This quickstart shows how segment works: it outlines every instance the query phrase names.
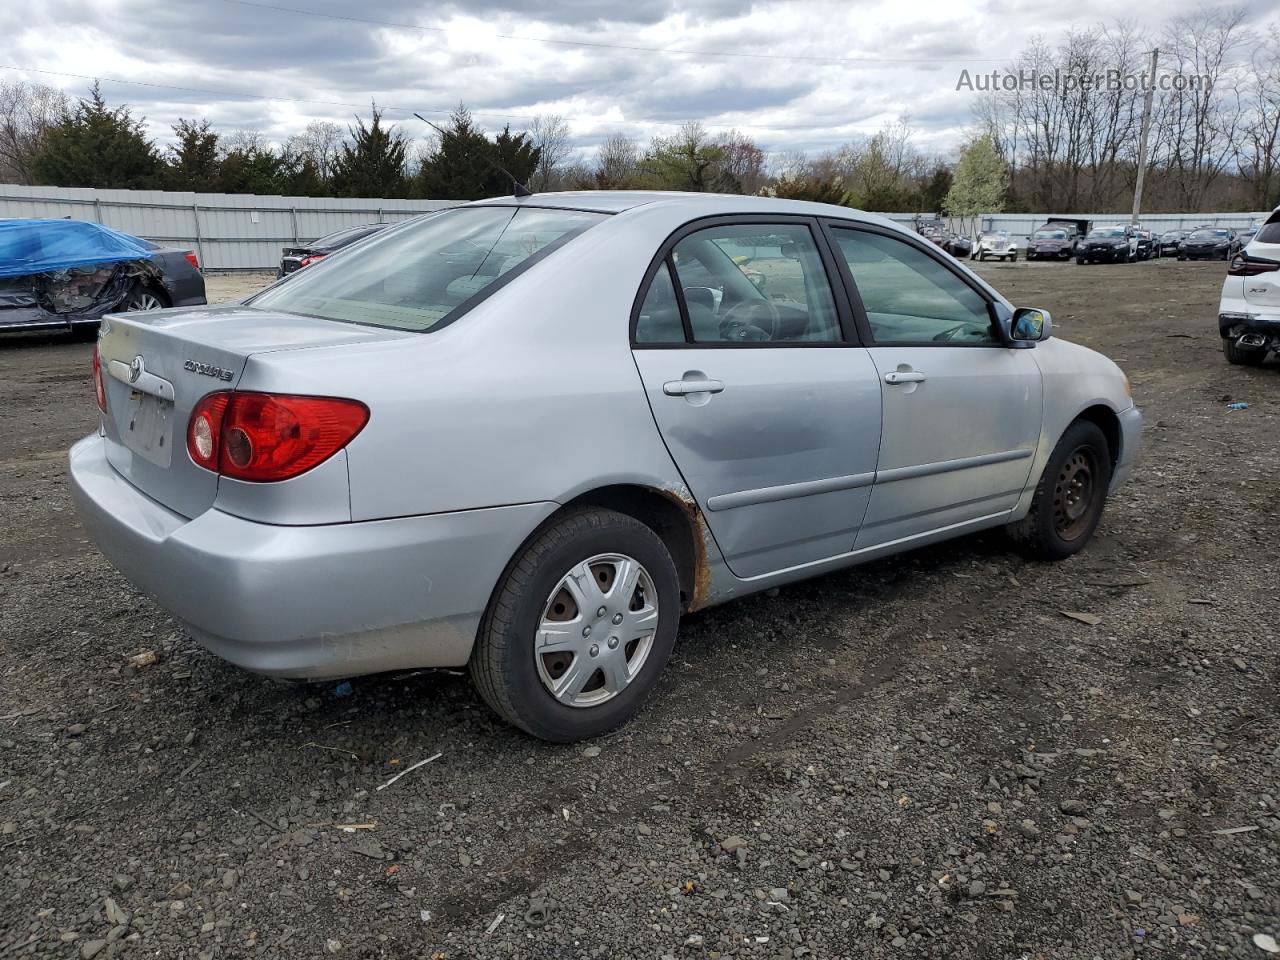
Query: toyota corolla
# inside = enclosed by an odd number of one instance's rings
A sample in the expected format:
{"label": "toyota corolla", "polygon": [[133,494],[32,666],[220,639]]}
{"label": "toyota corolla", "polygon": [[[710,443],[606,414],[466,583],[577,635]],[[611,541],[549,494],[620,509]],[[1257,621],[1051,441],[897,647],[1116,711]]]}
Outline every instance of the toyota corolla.
{"label": "toyota corolla", "polygon": [[999,526],[1035,557],[1060,560],[1084,548],[1139,449],[1142,422],[1123,373],[1106,357],[1053,336],[1046,310],[1016,307],[950,256],[886,220],[839,207],[764,198],[601,192],[500,199],[459,206],[395,226],[238,304],[112,316],[104,323],[93,367],[102,427],[70,450],[72,489],[83,522],[106,555],[215,653],[244,668],[276,676],[318,679],[416,667],[468,667],[484,699],[507,720],[536,736],[563,742],[596,735],[632,716],[668,661],[682,612],[933,542]]}

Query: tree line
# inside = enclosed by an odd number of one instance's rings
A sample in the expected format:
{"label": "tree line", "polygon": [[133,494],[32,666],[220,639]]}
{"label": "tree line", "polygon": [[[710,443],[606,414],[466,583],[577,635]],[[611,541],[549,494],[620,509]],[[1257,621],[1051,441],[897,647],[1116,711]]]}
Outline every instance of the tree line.
{"label": "tree line", "polygon": [[312,121],[303,132],[276,146],[256,131],[217,132],[206,119],[180,119],[173,127],[173,143],[162,149],[148,135],[144,118],[135,117],[128,104],[110,105],[96,84],[83,99],[73,100],[53,88],[21,82],[0,84],[0,181],[42,185],[308,196],[473,199],[509,192],[512,184],[499,167],[535,191],[574,189],[653,189],[777,195],[895,211],[937,211],[952,179],[945,159],[920,153],[911,143],[912,130],[904,121],[891,124],[880,132],[814,158],[792,152],[770,167],[766,153],[751,137],[735,129],[715,135],[695,121],[644,143],[619,132],[606,137],[589,161],[575,158],[568,123],[559,116],[536,117],[525,130],[487,134],[461,104],[432,137],[416,142],[376,107],[345,129],[329,121]]}
{"label": "tree line", "polygon": [[[376,108],[347,127],[316,120],[280,145],[253,131],[218,132],[204,119],[179,119],[168,147],[157,146],[128,105],[108,105],[97,85],[81,100],[40,84],[0,81],[0,181],[49,185],[341,197],[473,199],[510,192],[511,184],[499,166],[537,192],[570,189],[655,189],[760,194],[833,203],[882,212],[948,213],[958,217],[1006,211],[1088,212],[1127,208],[1136,180],[1145,91],[1132,83],[1113,90],[1066,84],[1025,85],[973,94],[973,121],[963,147],[950,157],[924,148],[906,116],[823,153],[766,152],[752,137],[738,130],[714,133],[695,121],[644,142],[619,132],[608,135],[588,157],[574,146],[564,117],[538,116],[523,130],[484,131],[462,105],[426,140],[414,140]],[[1195,75],[1203,82],[1188,88],[1155,90],[1143,207],[1146,211],[1267,210],[1280,204],[1280,29],[1261,35],[1248,28],[1244,9],[1213,8],[1175,19],[1157,36],[1126,23],[1071,29],[1055,45],[1037,37],[1006,68],[1014,76],[1071,76],[1143,73],[1151,47],[1160,49],[1159,74]]]}
{"label": "tree line", "polygon": [[[1125,76],[1150,72],[1149,51],[1158,48],[1157,76],[1200,77],[1200,82],[1180,88],[1173,84],[1154,88],[1143,209],[1153,212],[1220,210],[1270,210],[1280,203],[1280,30],[1259,33],[1248,28],[1246,9],[1208,6],[1200,12],[1172,19],[1161,33],[1143,32],[1128,21],[1069,30],[1056,45],[1036,38],[1006,68],[1010,74],[1084,76],[1114,70]],[[1006,210],[1096,211],[1128,206],[1136,180],[1145,91],[1138,83],[1114,89],[1091,89],[1063,84],[1046,89],[1021,83],[1013,90],[996,89],[979,94],[974,113],[976,128],[994,144],[1007,171]]]}

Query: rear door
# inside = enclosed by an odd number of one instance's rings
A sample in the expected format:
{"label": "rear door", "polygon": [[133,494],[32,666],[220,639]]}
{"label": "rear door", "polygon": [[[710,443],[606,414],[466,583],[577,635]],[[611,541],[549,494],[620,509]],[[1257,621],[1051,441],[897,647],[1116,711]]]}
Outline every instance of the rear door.
{"label": "rear door", "polygon": [[670,240],[650,270],[633,318],[633,352],[658,428],[734,574],[746,579],[850,552],[866,508],[874,475],[880,428],[880,384],[866,350],[845,337],[852,330],[847,303],[833,294],[834,261],[818,238],[816,224],[804,218],[724,219],[690,225]]}
{"label": "rear door", "polygon": [[876,481],[856,545],[859,550],[997,516],[1013,508],[1027,483],[1042,423],[1042,379],[1031,350],[1007,348],[997,337],[987,295],[924,245],[890,230],[834,224],[828,226],[843,267],[864,341],[884,386],[883,423]]}

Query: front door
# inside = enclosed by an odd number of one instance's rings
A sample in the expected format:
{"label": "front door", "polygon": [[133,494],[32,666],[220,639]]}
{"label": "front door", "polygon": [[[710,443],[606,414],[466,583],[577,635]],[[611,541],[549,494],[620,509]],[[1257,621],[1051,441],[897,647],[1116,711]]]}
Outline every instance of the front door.
{"label": "front door", "polygon": [[811,223],[801,220],[764,223],[732,220],[687,233],[656,268],[635,320],[634,355],[658,427],[732,571],[738,577],[751,578],[850,552],[872,491],[879,438],[881,393],[878,375],[866,349],[848,342],[828,277],[836,264],[823,254]]}
{"label": "front door", "polygon": [[1008,348],[996,334],[987,297],[926,248],[883,231],[832,227],[831,233],[861,303],[869,352],[883,385],[883,428],[875,484],[857,543],[859,550],[995,518],[1013,509],[1026,486],[1042,423],[1042,383],[1032,350]]}

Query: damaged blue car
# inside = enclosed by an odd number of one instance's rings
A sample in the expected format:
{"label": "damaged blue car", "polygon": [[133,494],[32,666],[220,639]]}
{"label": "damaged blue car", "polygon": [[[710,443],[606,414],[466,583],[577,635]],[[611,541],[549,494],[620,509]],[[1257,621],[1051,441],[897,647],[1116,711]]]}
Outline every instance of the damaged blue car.
{"label": "damaged blue car", "polygon": [[118,232],[94,222],[70,220],[0,220],[0,332],[65,331],[94,336],[103,315],[111,313],[205,304],[205,286],[194,252],[165,247]]}

